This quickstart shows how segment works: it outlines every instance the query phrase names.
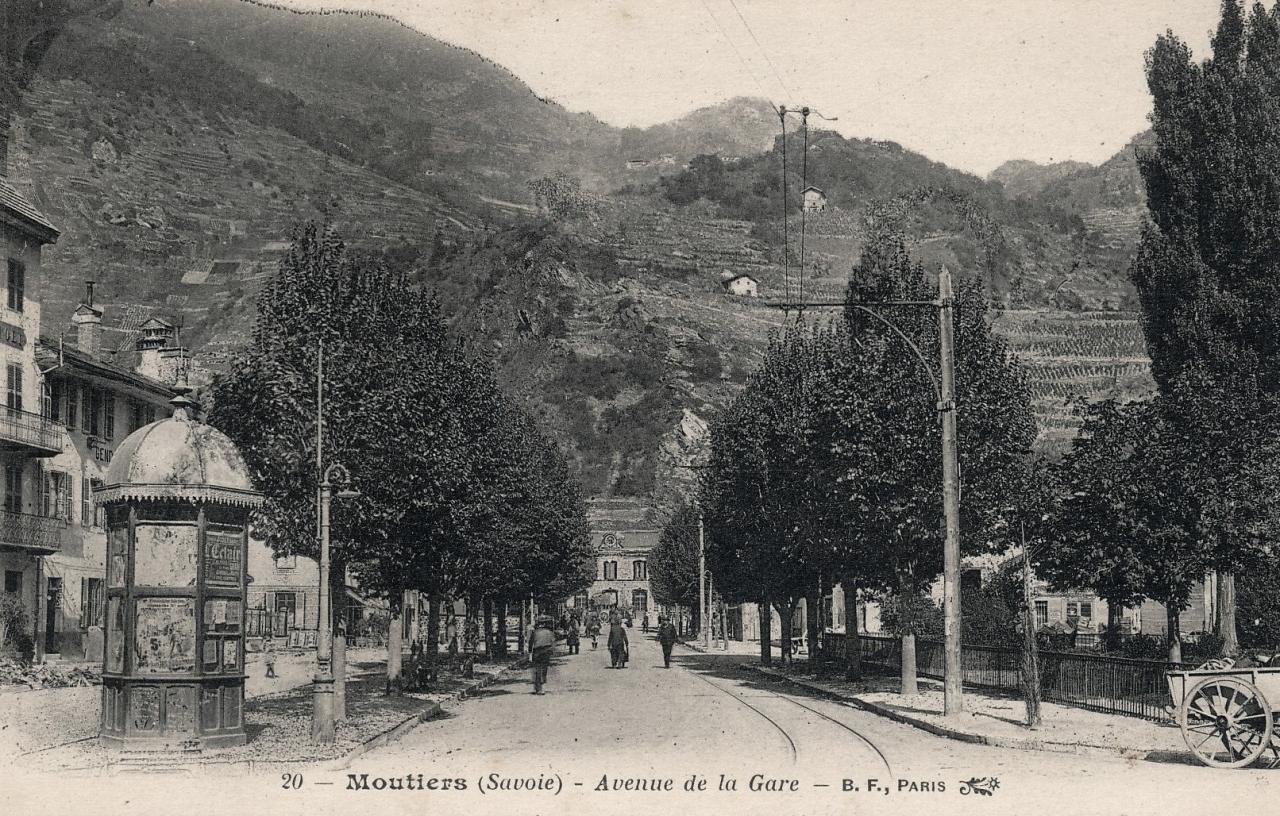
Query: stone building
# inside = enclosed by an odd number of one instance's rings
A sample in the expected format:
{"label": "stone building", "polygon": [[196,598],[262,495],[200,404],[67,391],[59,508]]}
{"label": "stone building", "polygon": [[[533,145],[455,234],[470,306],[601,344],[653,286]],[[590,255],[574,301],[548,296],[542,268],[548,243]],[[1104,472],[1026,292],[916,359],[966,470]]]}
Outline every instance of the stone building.
{"label": "stone building", "polygon": [[[40,612],[39,645],[47,655],[74,660],[101,659],[106,561],[106,537],[102,510],[93,503],[92,490],[102,485],[118,444],[133,431],[167,417],[175,385],[186,371],[182,365],[173,364],[161,379],[106,359],[102,341],[102,308],[95,304],[91,284],[83,301],[73,314],[74,340],[41,338],[36,345],[36,360],[42,372],[40,415],[64,428],[58,453],[42,460],[27,489],[35,501],[30,509],[45,522],[58,525],[61,547],[46,557],[42,585],[45,601]],[[172,360],[185,359],[185,351],[168,346],[174,339],[172,331],[149,342],[162,344]],[[139,358],[147,356],[139,339]]]}
{"label": "stone building", "polygon": [[571,600],[570,607],[581,609],[591,607],[617,609],[630,616],[637,626],[647,614],[651,624],[656,624],[658,608],[653,598],[648,575],[648,553],[658,542],[661,531],[654,509],[634,500],[626,499],[594,499],[587,503],[592,542],[596,552],[596,575],[589,589]]}
{"label": "stone building", "polygon": [[0,511],[0,601],[17,602],[26,613],[27,622],[9,645],[40,653],[40,612],[43,607],[45,558],[62,549],[64,529],[60,520],[43,512],[37,485],[44,461],[62,452],[66,433],[59,423],[41,414],[41,369],[35,358],[41,318],[42,248],[58,239],[59,231],[6,180],[0,164],[0,245],[5,261],[4,294],[0,301],[0,363],[4,367],[5,403],[0,412],[0,466],[3,470],[3,507]]}

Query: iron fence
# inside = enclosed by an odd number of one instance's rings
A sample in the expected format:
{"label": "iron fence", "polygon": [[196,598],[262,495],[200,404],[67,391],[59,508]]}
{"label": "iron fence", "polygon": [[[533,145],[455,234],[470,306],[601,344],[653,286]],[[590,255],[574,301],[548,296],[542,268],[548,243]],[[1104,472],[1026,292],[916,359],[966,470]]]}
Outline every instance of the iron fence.
{"label": "iron fence", "polygon": [[[1042,696],[1045,700],[1098,711],[1157,720],[1167,719],[1171,701],[1165,672],[1182,669],[1181,665],[1169,662],[1040,650],[1038,654]],[[962,671],[964,686],[1013,692],[1020,691],[1021,671],[1021,652],[1017,648],[965,645],[962,650]],[[858,650],[864,669],[893,675],[900,671],[901,647],[898,637],[878,635],[858,635]],[[942,680],[944,675],[944,645],[942,641],[916,639],[916,663],[918,676]],[[824,653],[829,659],[844,660],[848,640],[839,633],[825,633]]]}

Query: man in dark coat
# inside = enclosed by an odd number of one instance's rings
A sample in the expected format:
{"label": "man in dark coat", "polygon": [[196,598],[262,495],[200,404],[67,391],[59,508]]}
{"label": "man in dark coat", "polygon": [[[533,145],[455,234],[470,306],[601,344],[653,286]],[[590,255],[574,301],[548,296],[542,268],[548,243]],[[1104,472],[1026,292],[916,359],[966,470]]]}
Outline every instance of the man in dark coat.
{"label": "man in dark coat", "polygon": [[627,634],[619,616],[615,615],[611,620],[607,644],[611,655],[611,668],[624,668],[627,659],[629,650]]}
{"label": "man in dark coat", "polygon": [[657,633],[657,638],[662,648],[664,663],[665,668],[669,668],[672,650],[673,646],[677,639],[677,630],[667,617],[660,617]]}
{"label": "man in dark coat", "polygon": [[536,621],[535,628],[529,638],[529,645],[535,694],[543,694],[542,686],[546,681],[552,654],[556,641],[555,633],[552,628],[552,620],[548,617],[541,617]]}

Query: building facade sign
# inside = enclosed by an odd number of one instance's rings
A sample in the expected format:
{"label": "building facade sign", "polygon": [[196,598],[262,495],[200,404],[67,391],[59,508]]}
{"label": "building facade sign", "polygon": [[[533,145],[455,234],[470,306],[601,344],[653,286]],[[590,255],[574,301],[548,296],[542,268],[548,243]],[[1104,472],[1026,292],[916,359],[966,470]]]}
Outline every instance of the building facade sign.
{"label": "building facade sign", "polygon": [[20,326],[16,326],[0,320],[0,343],[7,345],[20,350],[26,346],[26,335],[24,330]]}

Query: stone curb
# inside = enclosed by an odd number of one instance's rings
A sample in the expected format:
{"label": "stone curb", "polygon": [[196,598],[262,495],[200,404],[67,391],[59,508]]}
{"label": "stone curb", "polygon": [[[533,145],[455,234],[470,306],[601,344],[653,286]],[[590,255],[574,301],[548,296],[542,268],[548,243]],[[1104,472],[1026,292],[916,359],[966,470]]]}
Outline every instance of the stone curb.
{"label": "stone curb", "polygon": [[1191,758],[1180,752],[1161,749],[1143,749],[1057,742],[1048,740],[1023,739],[989,736],[940,725],[896,711],[886,706],[851,695],[836,692],[811,681],[793,677],[771,668],[750,664],[741,664],[745,668],[767,676],[782,679],[858,709],[946,738],[963,742],[1017,750],[1034,750],[1047,752],[1099,756],[1151,762],[1196,764]]}
{"label": "stone curb", "polygon": [[366,740],[343,756],[324,765],[323,770],[336,771],[347,769],[355,759],[366,753],[396,740],[418,725],[442,714],[444,702],[463,700],[511,672],[517,671],[527,666],[529,658],[523,657],[511,663],[499,671],[489,675],[455,692],[444,700],[432,703],[419,713],[411,715],[396,725]]}

